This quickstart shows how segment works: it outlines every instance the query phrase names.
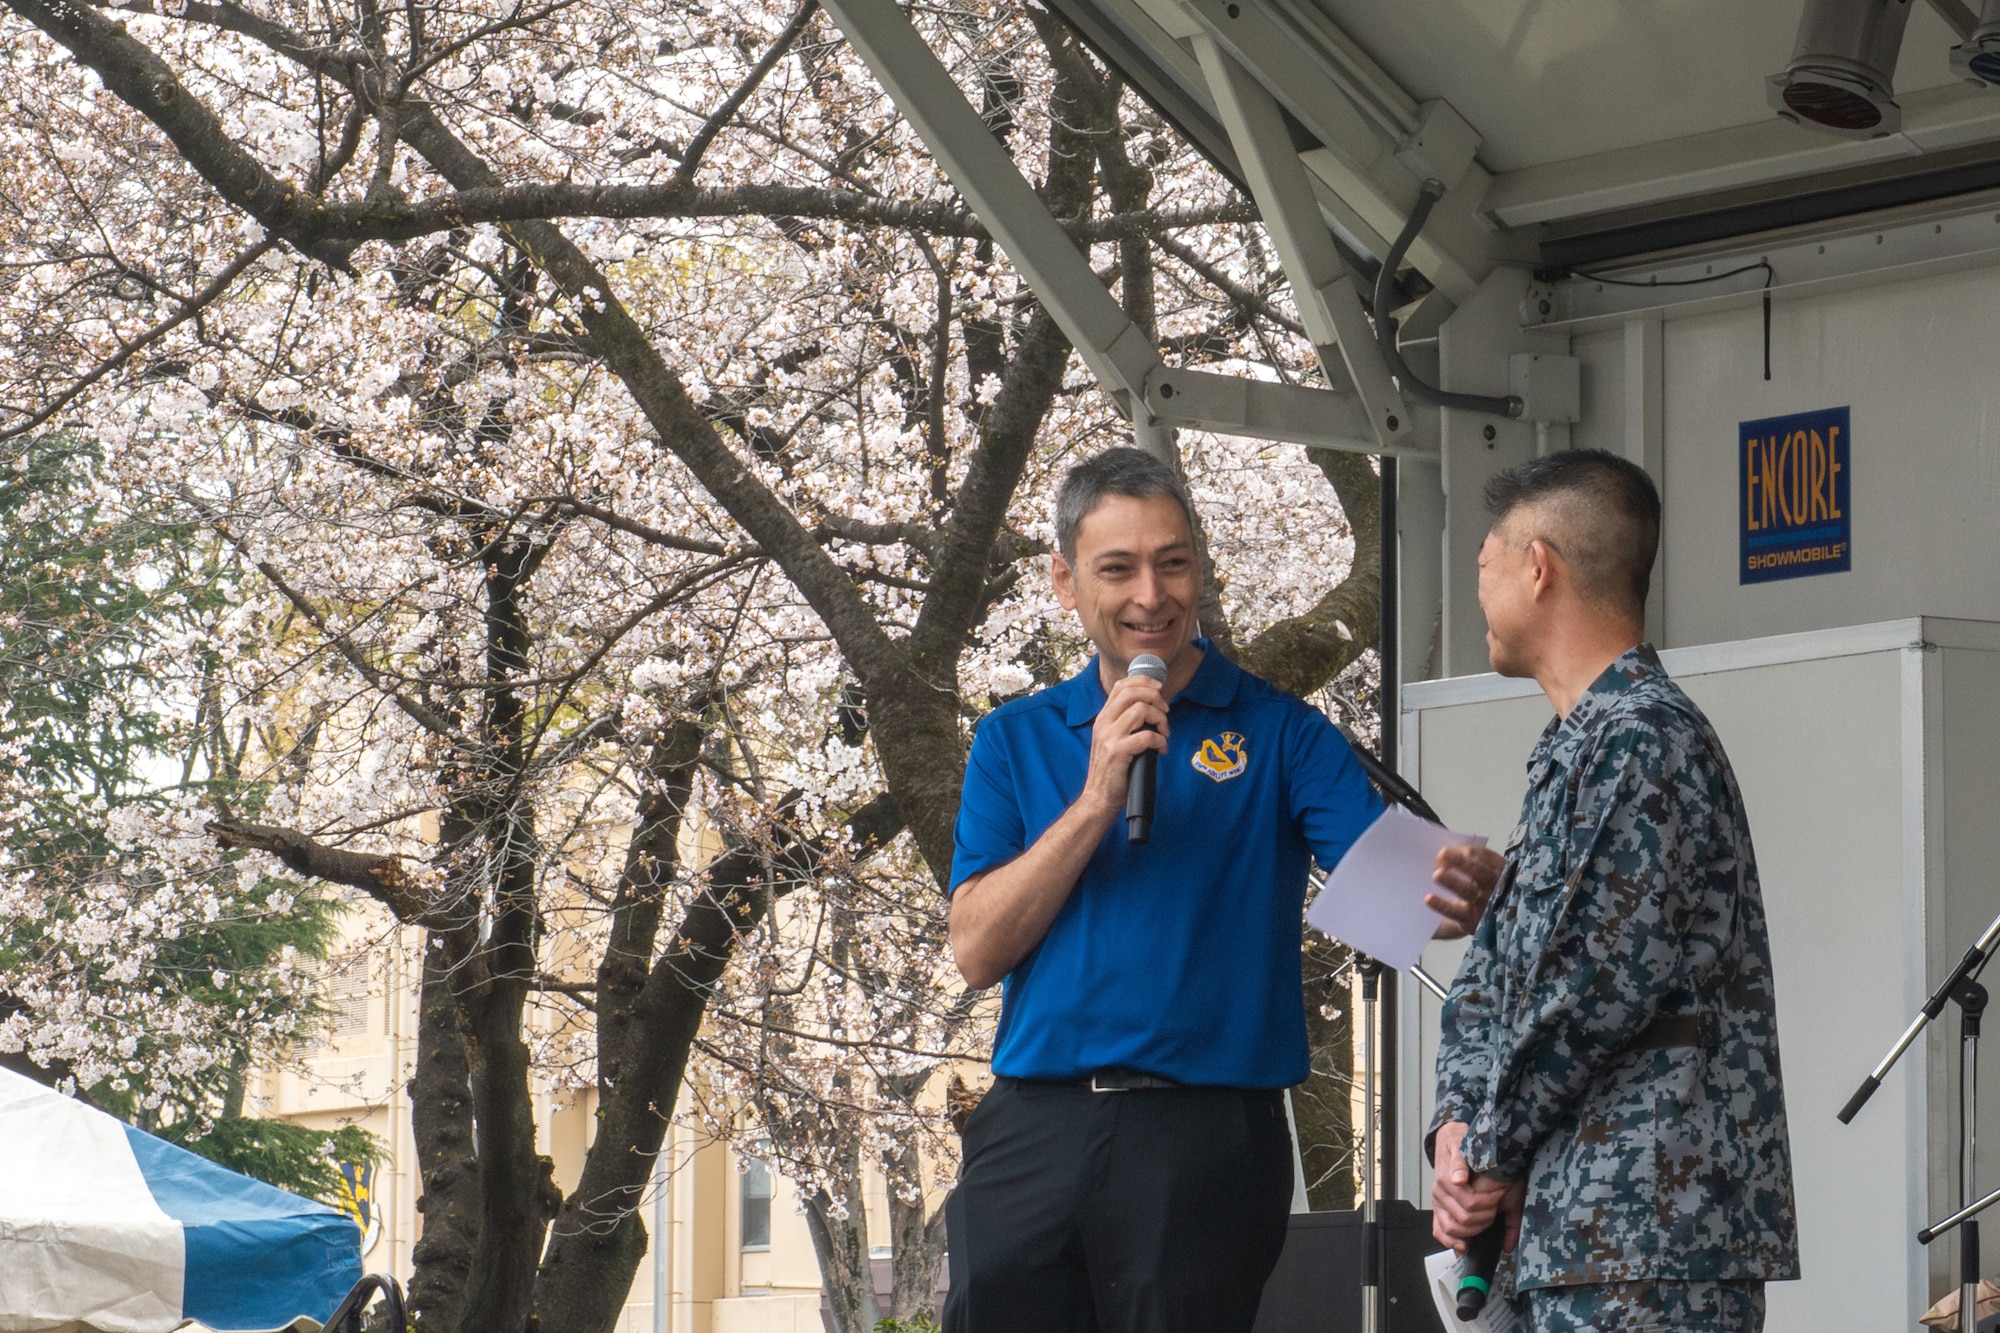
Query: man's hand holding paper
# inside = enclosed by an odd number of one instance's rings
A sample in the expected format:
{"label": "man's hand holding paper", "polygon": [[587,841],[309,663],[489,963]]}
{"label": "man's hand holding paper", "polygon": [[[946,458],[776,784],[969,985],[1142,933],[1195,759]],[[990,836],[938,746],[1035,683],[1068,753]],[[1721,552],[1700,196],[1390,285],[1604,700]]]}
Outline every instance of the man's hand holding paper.
{"label": "man's hand holding paper", "polygon": [[1483,837],[1454,832],[1392,806],[1359,838],[1330,875],[1307,912],[1308,924],[1403,972],[1417,965],[1426,944],[1433,938],[1458,936],[1477,921],[1498,871],[1500,858],[1485,848]]}
{"label": "man's hand holding paper", "polygon": [[1438,852],[1432,874],[1432,883],[1449,892],[1435,892],[1426,895],[1425,904],[1444,919],[1435,930],[1435,938],[1444,939],[1462,938],[1476,927],[1504,867],[1504,858],[1479,839],[1447,845]]}

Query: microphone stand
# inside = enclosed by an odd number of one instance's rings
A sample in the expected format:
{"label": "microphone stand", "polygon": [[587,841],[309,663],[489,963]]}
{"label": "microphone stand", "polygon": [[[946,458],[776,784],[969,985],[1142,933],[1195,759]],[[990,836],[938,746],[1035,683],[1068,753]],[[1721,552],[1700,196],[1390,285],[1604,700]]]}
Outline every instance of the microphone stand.
{"label": "microphone stand", "polygon": [[1361,1333],[1380,1333],[1387,1323],[1383,1300],[1382,1245],[1376,1183],[1377,1111],[1375,1081],[1375,1038],[1381,965],[1376,959],[1356,953],[1355,960],[1362,979],[1363,1007],[1363,1066],[1362,1185],[1361,1212],[1362,1276],[1361,1282],[1362,1308]]}
{"label": "microphone stand", "polygon": [[2000,943],[2000,916],[1996,918],[1932,994],[1884,1058],[1865,1079],[1837,1116],[1842,1124],[1851,1123],[1896,1062],[1928,1024],[1940,1016],[1948,1003],[1957,1003],[1961,1016],[1961,1073],[1959,1210],[1940,1222],[1917,1233],[1918,1243],[1925,1245],[1955,1228],[1960,1230],[1960,1330],[1970,1333],[1976,1328],[1980,1257],[1978,1214],[2000,1200],[1999,1190],[1974,1203],[1977,1102],[1978,1041],[1988,992],[1976,979]]}
{"label": "microphone stand", "polygon": [[1960,1006],[1961,1018],[1961,1098],[1959,1211],[1943,1221],[1918,1233],[1919,1244],[1926,1244],[1956,1227],[1960,1233],[1960,1330],[1971,1330],[1977,1327],[1977,1293],[1980,1280],[1980,1244],[1977,1214],[1993,1202],[1994,1195],[1974,1205],[1977,1093],[1977,1051],[1983,1012],[1988,999],[1987,990],[1969,975],[1956,982],[1949,998]]}
{"label": "microphone stand", "polygon": [[[1378,1024],[1379,983],[1383,965],[1371,956],[1353,950],[1353,960],[1362,982],[1363,1108],[1359,1149],[1362,1167],[1360,1206],[1362,1259],[1362,1310],[1361,1333],[1382,1333],[1388,1326],[1383,1300],[1384,1243],[1379,1223],[1376,1175],[1377,1103],[1375,1084],[1375,1036]],[[1418,963],[1411,968],[1412,975],[1441,1002],[1449,991]],[[1313,878],[1315,888],[1324,886],[1324,875]]]}

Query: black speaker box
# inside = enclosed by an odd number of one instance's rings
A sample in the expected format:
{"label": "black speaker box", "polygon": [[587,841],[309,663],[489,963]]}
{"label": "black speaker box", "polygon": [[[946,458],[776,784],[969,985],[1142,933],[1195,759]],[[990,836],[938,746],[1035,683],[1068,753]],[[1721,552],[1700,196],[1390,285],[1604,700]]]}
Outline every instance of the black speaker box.
{"label": "black speaker box", "polygon": [[[1292,1215],[1284,1252],[1265,1289],[1253,1333],[1358,1333],[1362,1326],[1362,1226],[1358,1211],[1331,1211]],[[1385,1316],[1378,1333],[1446,1333],[1426,1288],[1424,1256],[1442,1248],[1431,1235],[1431,1214],[1403,1200],[1384,1200],[1377,1209],[1384,1258]]]}

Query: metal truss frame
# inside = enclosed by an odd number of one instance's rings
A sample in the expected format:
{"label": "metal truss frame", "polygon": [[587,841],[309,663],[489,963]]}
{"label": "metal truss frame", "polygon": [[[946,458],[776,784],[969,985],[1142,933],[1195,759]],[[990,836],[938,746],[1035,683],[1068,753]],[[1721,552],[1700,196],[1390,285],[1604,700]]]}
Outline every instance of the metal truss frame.
{"label": "metal truss frame", "polygon": [[[1384,453],[1359,396],[1169,367],[1111,296],[1076,245],[1054,218],[894,0],[826,0],[826,8],[1098,379],[1132,421],[1139,445],[1165,457],[1172,455],[1171,429],[1187,427],[1359,452]],[[1411,441],[1386,445],[1388,453],[1434,454]]]}
{"label": "metal truss frame", "polygon": [[1306,171],[1290,144],[1278,103],[1230,54],[1204,34],[1194,44],[1221,118],[1290,283],[1298,311],[1330,384],[1351,384],[1359,396],[1377,440],[1386,445],[1417,439],[1416,424],[1380,353],[1358,291],[1358,281],[1344,263],[1323,218]]}
{"label": "metal truss frame", "polygon": [[1140,0],[1165,29],[1186,41],[1206,37],[1236,59],[1315,142],[1299,155],[1321,187],[1316,194],[1331,218],[1368,253],[1381,258],[1406,220],[1425,178],[1442,179],[1449,192],[1409,256],[1412,264],[1455,302],[1466,301],[1500,258],[1528,258],[1510,251],[1518,246],[1475,221],[1473,211],[1486,192],[1491,176],[1475,159],[1482,139],[1445,101],[1418,103],[1316,7],[1291,0]]}

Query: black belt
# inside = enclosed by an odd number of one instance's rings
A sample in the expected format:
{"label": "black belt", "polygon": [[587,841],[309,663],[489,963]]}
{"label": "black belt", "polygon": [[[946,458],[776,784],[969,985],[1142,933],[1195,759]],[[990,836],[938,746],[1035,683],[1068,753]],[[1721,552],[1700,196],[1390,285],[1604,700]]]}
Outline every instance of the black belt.
{"label": "black belt", "polygon": [[1671,1014],[1658,1016],[1625,1048],[1631,1050],[1655,1050],[1687,1047],[1712,1048],[1719,1038],[1719,1023],[1711,1014]]}
{"label": "black belt", "polygon": [[1136,1071],[1117,1069],[1095,1071],[1088,1076],[1069,1082],[1069,1086],[1085,1087],[1094,1092],[1102,1093],[1179,1088],[1186,1086],[1172,1079]]}

